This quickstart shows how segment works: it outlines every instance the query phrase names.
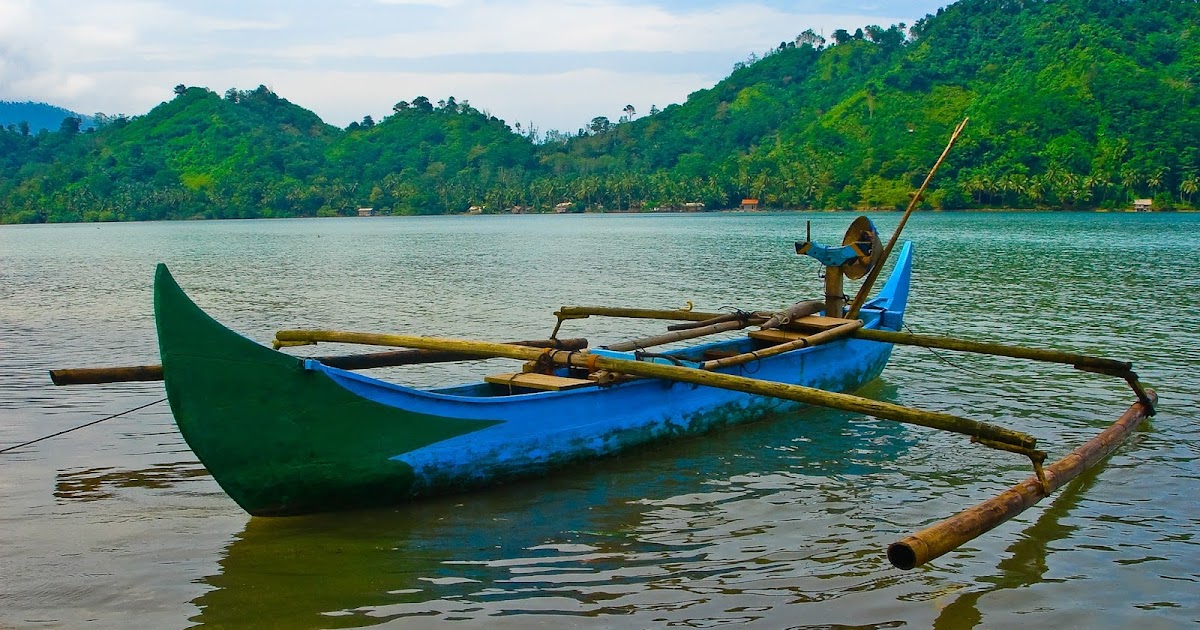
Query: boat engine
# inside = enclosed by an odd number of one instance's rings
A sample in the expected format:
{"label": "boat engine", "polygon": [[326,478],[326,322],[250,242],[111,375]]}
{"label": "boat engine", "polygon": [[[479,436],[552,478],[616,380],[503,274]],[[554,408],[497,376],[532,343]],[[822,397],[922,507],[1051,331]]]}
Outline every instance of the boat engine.
{"label": "boat engine", "polygon": [[883,248],[876,228],[868,217],[860,216],[851,223],[844,236],[842,246],[831,246],[812,241],[810,223],[807,228],[806,241],[794,243],[797,254],[810,256],[824,265],[825,293],[825,315],[831,317],[843,317],[847,299],[843,287],[843,276],[853,279],[859,279],[867,275],[881,259]]}

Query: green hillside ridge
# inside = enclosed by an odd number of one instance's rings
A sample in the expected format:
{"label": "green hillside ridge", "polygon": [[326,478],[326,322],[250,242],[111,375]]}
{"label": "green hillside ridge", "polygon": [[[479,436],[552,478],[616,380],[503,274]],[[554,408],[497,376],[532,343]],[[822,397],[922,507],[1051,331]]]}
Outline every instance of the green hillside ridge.
{"label": "green hillside ridge", "polygon": [[576,210],[639,210],[678,208],[697,202],[710,209],[735,208],[743,197],[759,198],[765,207],[785,209],[903,208],[957,122],[967,115],[973,120],[922,203],[937,209],[1016,207],[1056,209],[1127,208],[1134,198],[1154,198],[1155,210],[1192,209],[1200,184],[1200,2],[1180,0],[963,0],[913,24],[835,32],[827,42],[810,30],[738,65],[728,78],[678,104],[638,116],[630,106],[616,123],[601,115],[574,135],[516,128],[452,97],[434,104],[424,97],[400,103],[378,124],[368,117],[342,131],[266,89],[217,93],[178,86],[176,98],[137,118],[98,118],[98,130],[28,134],[0,130],[0,222],[21,222],[348,215],[365,205],[385,214],[440,214],[482,207],[488,212],[547,211],[565,200]]}

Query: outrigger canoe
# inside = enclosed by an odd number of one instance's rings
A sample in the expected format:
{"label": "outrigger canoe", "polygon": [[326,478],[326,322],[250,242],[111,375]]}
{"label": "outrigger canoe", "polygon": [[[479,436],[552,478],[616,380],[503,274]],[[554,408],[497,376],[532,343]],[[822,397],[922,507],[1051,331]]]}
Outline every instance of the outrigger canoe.
{"label": "outrigger canoe", "polygon": [[[852,223],[839,248],[805,240],[795,250],[825,265],[825,301],[800,302],[782,311],[716,314],[605,307],[563,307],[549,340],[499,343],[397,335],[315,330],[279,331],[270,349],[225,328],[192,303],[162,264],[156,269],[154,302],[162,365],[50,370],[56,385],[164,380],[172,411],[183,436],[223,489],[251,515],[282,515],[391,504],[418,497],[458,491],[540,473],[670,437],[702,433],[792,409],[805,403],[967,435],[973,443],[1029,458],[1034,474],[998,495],[893,543],[886,553],[894,566],[910,570],[953,550],[1015,516],[1100,461],[1154,413],[1158,395],[1141,383],[1130,362],[1061,351],[901,332],[909,290],[913,245],[905,243],[886,284],[873,299],[866,299],[928,184],[967,123],[964,119],[911,201],[885,248],[866,216]],[[1138,398],[1111,426],[1051,464],[1032,435],[985,422],[848,395],[877,376],[887,364],[894,343],[1053,363],[1124,380]],[[521,372],[485,376],[478,382],[427,390],[406,387],[347,371],[381,366],[498,357],[527,361]],[[563,321],[592,315],[680,320],[667,334],[587,349],[585,341],[556,338]],[[357,355],[301,358],[277,351],[283,345],[335,342],[405,347],[412,350]],[[727,332],[723,339],[653,354],[644,349]],[[850,305],[843,291],[842,276],[863,281]]]}
{"label": "outrigger canoe", "polygon": [[[655,378],[618,379],[609,383],[577,377],[578,368],[558,367],[540,378],[563,386],[539,391],[518,374],[436,389],[414,389],[274,350],[233,332],[203,312],[182,290],[164,265],[158,265],[154,288],[154,307],[165,387],[175,420],[189,446],[231,498],[252,515],[284,515],[391,504],[413,498],[459,491],[537,474],[578,461],[607,456],[660,439],[702,433],[798,407],[793,401]],[[891,354],[892,344],[845,337],[827,343],[783,352],[712,372],[751,375],[755,380],[807,386],[833,392],[851,392],[880,375]],[[743,355],[781,343],[752,332],[654,355],[597,348],[577,353],[575,358],[612,359],[695,367],[713,358]],[[884,288],[864,306],[859,318],[864,329],[900,330],[910,285],[912,246],[906,243]],[[814,315],[814,329],[829,328],[828,318]]]}

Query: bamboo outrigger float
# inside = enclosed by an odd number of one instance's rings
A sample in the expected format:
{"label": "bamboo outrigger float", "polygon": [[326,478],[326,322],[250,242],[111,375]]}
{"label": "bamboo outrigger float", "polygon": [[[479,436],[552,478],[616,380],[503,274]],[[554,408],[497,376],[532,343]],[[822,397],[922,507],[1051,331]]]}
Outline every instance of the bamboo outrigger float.
{"label": "bamboo outrigger float", "polygon": [[[928,182],[962,130],[961,124],[907,209],[886,247],[866,217],[854,221],[839,247],[806,240],[796,244],[796,252],[815,258],[826,268],[825,300],[800,302],[783,310],[724,313],[608,307],[562,306],[549,339],[505,343],[333,330],[286,330],[277,332],[273,348],[264,347],[222,326],[193,303],[161,264],[155,277],[155,312],[162,365],[51,372],[56,385],[163,379],[176,423],[189,445],[225,491],[251,515],[285,515],[393,503],[538,474],[581,460],[608,455],[664,437],[701,433],[804,405],[826,407],[962,434],[976,444],[1029,457],[1035,474],[1001,495],[891,545],[887,556],[896,567],[909,570],[952,550],[1035,504],[1110,452],[1154,410],[1156,395],[1142,386],[1129,363],[1070,353],[901,332],[909,291],[913,245],[904,243],[884,288],[867,298]],[[1033,436],[986,422],[859,397],[850,393],[880,375],[897,343],[1055,363],[1125,379],[1139,399],[1112,427],[1050,466]],[[480,382],[420,391],[349,371],[373,367],[505,357],[526,362],[520,371],[487,376]],[[659,319],[676,322],[663,334],[591,348],[582,339],[557,339],[565,321],[597,316]],[[278,351],[280,347],[330,342],[407,348],[364,355],[301,358]],[[843,277],[865,278],[852,302],[843,293]],[[656,353],[647,349],[714,336],[718,339]]]}

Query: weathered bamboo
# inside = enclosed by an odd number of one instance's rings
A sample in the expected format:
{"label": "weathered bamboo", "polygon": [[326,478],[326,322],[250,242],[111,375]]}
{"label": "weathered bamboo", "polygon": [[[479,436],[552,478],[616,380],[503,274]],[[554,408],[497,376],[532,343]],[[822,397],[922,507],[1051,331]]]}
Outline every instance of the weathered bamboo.
{"label": "weathered bamboo", "polygon": [[1044,469],[1046,485],[1042,484],[1036,476],[1032,476],[995,497],[894,543],[887,550],[888,559],[896,567],[907,570],[919,566],[955,549],[1017,515],[1101,460],[1110,453],[1147,418],[1157,397],[1152,390],[1146,390],[1152,404],[1134,403],[1112,426]]}
{"label": "weathered bamboo", "polygon": [[669,325],[667,328],[668,331],[688,330],[716,324],[742,320],[748,320],[752,313],[738,311],[699,321]]}
{"label": "weathered bamboo", "polygon": [[600,316],[626,318],[657,319],[685,321],[701,321],[721,316],[721,313],[709,313],[696,311],[647,309],[616,307],[586,306],[563,306],[554,313],[560,320],[577,319],[583,319],[592,316]]}
{"label": "weathered bamboo", "polygon": [[818,312],[825,308],[825,303],[819,300],[811,300],[797,303],[780,312],[770,314],[769,318],[761,324],[761,328],[766,329],[770,329],[785,325],[795,320]]}
{"label": "weathered bamboo", "polygon": [[321,330],[291,330],[277,332],[276,337],[281,340],[352,343],[455,351],[465,353],[533,361],[543,358],[558,364],[689,383],[784,399],[953,432],[1027,448],[1036,447],[1036,439],[1025,433],[944,413],[921,410],[846,394],[797,385],[758,380],[732,375],[679,366],[612,358],[589,353],[534,349],[487,342],[453,339]]}
{"label": "weathered bamboo", "polygon": [[968,352],[1065,364],[1105,373],[1111,373],[1122,376],[1132,369],[1132,363],[1060,351],[1032,348],[988,342],[981,342],[948,337],[895,332],[872,329],[861,329],[854,334],[858,338],[887,343]]}
{"label": "weathered bamboo", "polygon": [[[427,350],[404,350],[350,355],[316,356],[311,358],[329,366],[349,370],[358,370],[428,363],[473,360],[482,358],[462,353]],[[144,381],[159,381],[163,379],[162,365],[144,365],[121,367],[81,368],[50,370],[50,376],[53,383],[59,386]],[[552,340],[532,340],[504,342],[508,344],[540,348],[554,347],[565,350],[579,350],[587,347],[587,340],[582,338]],[[291,343],[291,345],[312,345],[313,342]]]}
{"label": "weathered bamboo", "polygon": [[956,127],[945,148],[910,201],[910,202],[876,264],[872,268],[858,290],[846,317],[851,319],[856,318],[858,314],[896,243],[907,221],[920,201],[926,188],[955,143],[968,122],[970,118],[965,119]]}
{"label": "weathered bamboo", "polygon": [[775,345],[760,350],[703,362],[699,369],[710,370],[742,364],[790,351],[821,344],[852,335],[855,331],[863,326],[863,322],[859,320],[851,320],[846,323],[818,333],[789,342]]}
{"label": "weathered bamboo", "polygon": [[610,344],[602,347],[609,350],[625,351],[648,348],[669,343],[701,337],[740,329],[748,326],[748,322],[735,320],[702,327],[674,331],[649,337]]}
{"label": "weathered bamboo", "polygon": [[[384,352],[360,354],[317,357],[312,358],[328,366],[348,370],[360,370],[384,367],[394,367],[419,364],[476,360],[487,357],[437,350],[401,350]],[[570,351],[582,350],[588,346],[588,341],[583,337],[551,340],[530,340],[503,342],[507,345],[514,345],[535,348],[553,348]]]}

